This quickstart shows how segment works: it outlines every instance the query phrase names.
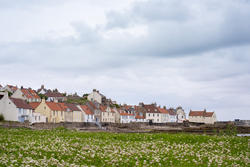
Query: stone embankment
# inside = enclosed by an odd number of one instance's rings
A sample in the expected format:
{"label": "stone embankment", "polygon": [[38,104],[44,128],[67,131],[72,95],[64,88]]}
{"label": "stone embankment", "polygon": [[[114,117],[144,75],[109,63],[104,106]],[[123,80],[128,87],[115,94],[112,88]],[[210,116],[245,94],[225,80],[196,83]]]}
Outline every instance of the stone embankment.
{"label": "stone embankment", "polygon": [[164,123],[160,124],[138,123],[130,123],[126,124],[114,123],[101,123],[101,126],[98,126],[94,123],[43,123],[29,124],[28,122],[24,123],[15,122],[11,122],[5,121],[7,122],[0,122],[0,127],[13,128],[27,128],[35,130],[50,129],[61,128],[61,127],[72,130],[76,130],[84,132],[99,132],[106,131],[104,132],[127,133],[157,133],[161,132],[170,133],[187,133],[208,134],[212,134],[229,133],[227,134],[237,133],[250,134],[250,126],[246,126],[238,125],[233,122],[218,122],[214,125],[210,125],[190,123]]}

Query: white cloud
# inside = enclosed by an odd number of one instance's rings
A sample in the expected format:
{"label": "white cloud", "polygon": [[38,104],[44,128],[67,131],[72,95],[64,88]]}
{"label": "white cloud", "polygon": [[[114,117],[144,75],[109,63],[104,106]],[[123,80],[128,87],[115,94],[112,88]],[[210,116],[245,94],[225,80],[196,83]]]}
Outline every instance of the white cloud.
{"label": "white cloud", "polygon": [[135,104],[141,101],[148,103],[157,102],[168,107],[182,105],[186,110],[193,109],[201,109],[206,108],[216,112],[220,120],[226,120],[236,118],[249,119],[249,106],[248,101],[250,92],[248,86],[250,82],[249,54],[250,50],[250,35],[248,18],[250,6],[248,1],[200,1],[196,0],[188,1],[162,1],[158,0],[150,1],[112,1],[77,1],[52,1],[42,1],[37,4],[33,0],[28,4],[16,4],[0,2],[0,19],[1,23],[0,32],[0,81],[1,85],[9,83],[37,88],[42,84],[49,87],[72,93],[76,91],[82,94],[90,91],[95,87],[108,96],[121,103],[125,102]]}

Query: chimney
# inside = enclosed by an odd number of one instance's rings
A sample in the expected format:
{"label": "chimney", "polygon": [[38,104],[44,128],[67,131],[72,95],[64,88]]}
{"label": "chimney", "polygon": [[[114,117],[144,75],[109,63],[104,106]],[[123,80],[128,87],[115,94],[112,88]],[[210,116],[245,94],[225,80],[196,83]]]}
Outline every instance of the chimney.
{"label": "chimney", "polygon": [[142,102],[140,102],[139,105],[140,107],[144,107],[144,103]]}

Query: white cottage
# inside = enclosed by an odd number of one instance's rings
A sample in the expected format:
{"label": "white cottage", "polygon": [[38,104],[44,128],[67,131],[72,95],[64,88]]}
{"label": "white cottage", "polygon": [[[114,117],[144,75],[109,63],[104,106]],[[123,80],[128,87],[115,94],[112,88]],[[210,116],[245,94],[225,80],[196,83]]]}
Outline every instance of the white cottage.
{"label": "white cottage", "polygon": [[144,105],[144,107],[146,110],[146,120],[153,123],[161,123],[161,113],[158,108],[157,108],[155,104],[150,104],[152,105]]}
{"label": "white cottage", "polygon": [[201,123],[210,124],[214,124],[215,121],[216,123],[216,116],[214,112],[206,112],[206,110],[202,111],[194,111],[190,110],[189,115],[189,122]]}
{"label": "white cottage", "polygon": [[78,108],[80,108],[82,112],[83,118],[83,122],[95,122],[94,114],[91,110],[87,105],[79,105]]}
{"label": "white cottage", "polygon": [[41,98],[39,97],[35,91],[30,88],[29,89],[23,88],[20,89],[18,88],[11,97],[25,100],[28,102],[41,102]]}
{"label": "white cottage", "polygon": [[171,108],[169,110],[168,108],[169,115],[169,119],[170,121],[168,122],[177,122],[177,115],[175,110]]}
{"label": "white cottage", "polygon": [[90,93],[87,97],[88,100],[94,102],[98,102],[100,104],[104,103],[106,99],[106,97],[100,93],[95,89],[93,89],[92,93]]}
{"label": "white cottage", "polygon": [[101,122],[106,122],[115,123],[116,114],[115,112],[111,107],[107,106],[100,106],[101,114]]}
{"label": "white cottage", "polygon": [[31,106],[23,100],[22,99],[10,98],[9,99],[8,92],[0,92],[0,114],[2,114],[7,121],[15,121],[22,122],[27,121],[32,122],[32,116],[33,111]]}
{"label": "white cottage", "polygon": [[158,107],[158,109],[160,112],[160,123],[163,123],[170,122],[170,115],[168,110],[167,109]]}
{"label": "white cottage", "polygon": [[13,93],[19,88],[16,86],[10,85],[6,85],[6,86],[1,88],[1,91],[7,91]]}
{"label": "white cottage", "polygon": [[72,122],[83,122],[83,119],[82,112],[75,104],[71,104],[68,103],[64,104],[68,107],[66,108],[69,109],[69,110],[72,115]]}
{"label": "white cottage", "polygon": [[135,114],[133,114],[133,113],[129,111],[119,110],[118,113],[119,111],[120,119],[120,123],[127,123],[136,122],[135,118]]}

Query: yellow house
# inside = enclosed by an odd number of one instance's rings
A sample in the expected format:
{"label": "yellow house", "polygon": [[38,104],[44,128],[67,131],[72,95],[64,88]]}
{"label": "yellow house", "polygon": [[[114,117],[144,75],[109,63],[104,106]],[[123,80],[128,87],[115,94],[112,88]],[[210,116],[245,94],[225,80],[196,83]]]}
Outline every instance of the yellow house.
{"label": "yellow house", "polygon": [[115,123],[115,114],[116,114],[114,110],[108,106],[100,106],[101,114],[101,122],[108,122]]}
{"label": "yellow house", "polygon": [[65,112],[67,108],[64,103],[48,102],[47,102],[43,99],[41,103],[36,107],[35,112],[40,113],[45,116],[47,117],[46,120],[46,122],[50,122],[55,123],[64,122],[65,120],[64,121],[65,116]]}

